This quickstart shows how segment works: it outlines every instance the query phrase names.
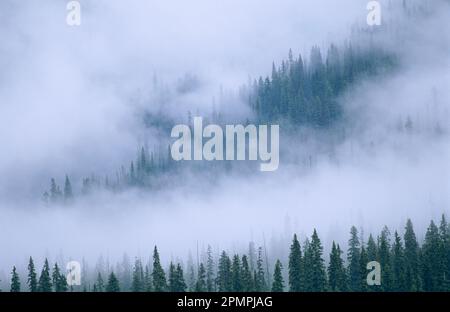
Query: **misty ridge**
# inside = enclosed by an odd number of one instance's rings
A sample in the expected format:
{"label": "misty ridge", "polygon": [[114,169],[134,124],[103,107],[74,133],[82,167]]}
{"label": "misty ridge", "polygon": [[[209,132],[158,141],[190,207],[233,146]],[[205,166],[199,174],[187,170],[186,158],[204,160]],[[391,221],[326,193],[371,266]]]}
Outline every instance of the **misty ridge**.
{"label": "misty ridge", "polygon": [[[102,261],[122,262],[128,253],[147,262],[154,245],[159,246],[164,269],[169,272],[169,259],[180,264],[186,274],[194,266],[196,251],[205,257],[208,244],[212,245],[218,260],[221,249],[231,254],[248,252],[248,241],[265,248],[268,269],[264,268],[265,279],[272,279],[277,258],[283,263],[285,282],[289,248],[294,232],[302,243],[316,228],[328,256],[332,242],[340,242],[342,249],[347,251],[348,229],[353,225],[370,233],[379,233],[383,226],[403,230],[405,219],[412,218],[420,242],[424,241],[429,222],[449,213],[449,164],[450,38],[449,1],[382,1],[382,26],[366,26],[366,7],[346,0],[340,5],[321,0],[322,6],[288,0],[279,3],[251,1],[212,5],[200,0],[190,4],[149,2],[129,5],[114,1],[83,5],[83,24],[75,30],[58,24],[59,7],[50,1],[26,5],[8,1],[1,4],[0,23],[0,116],[1,120],[0,213],[0,251],[0,278],[5,286],[13,263],[24,273],[30,254],[40,262],[46,257],[61,264],[67,259],[82,259],[86,268]],[[192,125],[195,117],[203,117],[205,124],[280,124],[280,158],[278,171],[258,172],[259,161],[174,161],[170,155],[170,131],[175,124]],[[113,271],[120,275],[124,268],[110,264],[102,273],[104,278]],[[184,15],[171,15],[172,5],[180,8]],[[40,15],[52,16],[36,28]],[[90,283],[93,288],[96,272],[91,267]],[[358,238],[365,242],[369,237],[363,231]]]}

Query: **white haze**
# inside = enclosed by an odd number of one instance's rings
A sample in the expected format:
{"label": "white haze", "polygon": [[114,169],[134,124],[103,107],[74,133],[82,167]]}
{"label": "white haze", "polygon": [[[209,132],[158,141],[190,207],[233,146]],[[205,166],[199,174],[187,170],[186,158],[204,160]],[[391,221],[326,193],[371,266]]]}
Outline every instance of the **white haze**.
{"label": "white haze", "polygon": [[[165,262],[172,257],[183,257],[198,244],[241,251],[251,238],[262,245],[263,232],[270,248],[276,249],[277,239],[287,245],[292,231],[301,234],[302,239],[317,227],[327,249],[332,240],[346,242],[349,228],[353,224],[364,227],[365,233],[379,231],[383,224],[401,230],[407,217],[412,218],[421,234],[430,220],[450,211],[449,172],[450,147],[448,135],[450,90],[449,33],[441,30],[450,29],[449,8],[445,5],[425,24],[407,24],[416,39],[395,47],[403,59],[401,69],[383,80],[363,82],[343,98],[354,129],[345,142],[337,148],[337,163],[321,156],[311,170],[300,170],[282,162],[278,172],[244,177],[237,175],[221,177],[213,187],[195,176],[173,177],[185,181],[186,185],[149,194],[132,191],[113,196],[105,194],[79,201],[72,207],[45,207],[39,203],[40,196],[53,175],[61,183],[65,172],[75,179],[75,191],[80,188],[79,178],[91,173],[108,174],[133,158],[143,137],[150,141],[158,140],[146,131],[136,113],[143,104],[136,105],[132,99],[140,95],[146,100],[154,75],[169,84],[188,73],[199,77],[202,86],[192,97],[179,99],[180,107],[170,107],[174,114],[197,108],[202,112],[209,112],[211,100],[223,86],[232,90],[247,82],[247,78],[269,73],[272,60],[281,61],[291,47],[294,53],[306,54],[313,43],[323,46],[332,41],[339,44],[348,37],[352,23],[364,23],[366,18],[366,1],[306,1],[292,0],[196,1],[82,1],[82,26],[73,28],[65,25],[65,1],[1,1],[0,11],[0,177],[0,269],[8,268],[14,263],[23,266],[27,257],[33,255],[41,261],[43,256],[55,257],[62,252],[66,258],[95,260],[100,254],[116,259],[124,252],[148,257],[154,244],[160,247]],[[395,125],[409,116],[419,131],[411,135],[395,132]],[[438,138],[430,133],[437,122],[445,133]],[[310,146],[291,146],[300,151]],[[144,101],[148,108],[158,104]],[[433,105],[433,89],[438,100]]]}

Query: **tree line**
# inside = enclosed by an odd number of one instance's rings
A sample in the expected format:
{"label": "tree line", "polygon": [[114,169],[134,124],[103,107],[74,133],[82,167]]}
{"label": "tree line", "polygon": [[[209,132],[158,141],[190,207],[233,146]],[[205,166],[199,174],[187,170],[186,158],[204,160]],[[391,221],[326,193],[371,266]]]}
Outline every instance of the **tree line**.
{"label": "tree line", "polygon": [[[240,254],[229,255],[224,249],[216,260],[209,245],[205,261],[198,264],[194,275],[194,265],[190,266],[186,275],[181,263],[170,262],[167,270],[163,268],[157,247],[154,247],[152,265],[143,265],[141,259],[136,258],[131,274],[131,284],[127,287],[125,281],[120,279],[112,269],[105,277],[99,270],[94,283],[88,287],[84,286],[84,291],[105,292],[129,291],[136,292],[183,292],[187,291],[204,292],[247,292],[251,291],[264,292],[279,292],[288,291],[295,292],[330,291],[334,292],[375,291],[450,291],[450,226],[443,214],[438,226],[433,220],[428,227],[423,243],[419,245],[411,220],[407,220],[403,237],[396,231],[392,235],[386,226],[378,236],[369,235],[367,243],[363,242],[356,227],[351,228],[347,251],[345,257],[340,245],[333,240],[327,262],[323,254],[323,246],[316,230],[301,244],[296,233],[293,237],[285,267],[279,259],[275,261],[272,274],[269,274],[268,264],[261,247],[256,251],[250,249],[248,254]],[[51,270],[47,258],[38,277],[33,259],[29,258],[26,287],[22,287],[16,267],[12,267],[10,287],[11,293],[26,290],[32,292],[65,292],[74,289],[66,282],[66,277],[56,262]],[[381,284],[369,286],[367,282],[367,264],[372,261],[377,261],[380,265]],[[189,274],[189,283],[186,279]]]}

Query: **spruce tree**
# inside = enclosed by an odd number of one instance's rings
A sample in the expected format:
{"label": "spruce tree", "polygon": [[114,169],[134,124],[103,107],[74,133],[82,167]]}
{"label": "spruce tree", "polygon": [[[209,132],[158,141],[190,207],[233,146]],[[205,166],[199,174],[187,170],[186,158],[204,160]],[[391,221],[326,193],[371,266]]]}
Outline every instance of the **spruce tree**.
{"label": "spruce tree", "polygon": [[114,273],[115,272],[111,272],[109,276],[107,285],[106,286],[106,292],[120,292],[120,287],[119,282],[117,278]]}
{"label": "spruce tree", "polygon": [[144,291],[144,275],[142,265],[140,260],[136,258],[135,263],[133,269],[132,279],[132,283],[131,288],[132,292],[140,292]]}
{"label": "spruce tree", "polygon": [[16,267],[14,266],[11,273],[12,277],[11,278],[11,285],[10,292],[20,292],[21,290],[21,285],[19,276],[17,272],[16,271]]}
{"label": "spruce tree", "polygon": [[215,291],[215,287],[214,268],[214,261],[212,253],[212,249],[210,245],[208,245],[207,252],[206,274],[207,291],[210,292]]}
{"label": "spruce tree", "polygon": [[185,292],[187,287],[185,282],[184,277],[183,271],[181,266],[178,262],[176,269],[177,292]]}
{"label": "spruce tree", "polygon": [[233,258],[231,270],[232,278],[232,291],[237,292],[241,292],[242,290],[241,271],[240,257],[236,254]]}
{"label": "spruce tree", "polygon": [[342,252],[339,246],[333,241],[332,245],[332,249],[330,255],[330,259],[328,268],[329,286],[330,291],[338,292],[347,290],[346,271],[345,272],[344,262],[341,256]]}
{"label": "spruce tree", "polygon": [[218,265],[217,280],[218,291],[223,292],[232,291],[233,287],[232,280],[231,265],[231,261],[225,251],[223,251],[220,257]]}
{"label": "spruce tree", "polygon": [[105,290],[105,288],[104,281],[100,272],[98,272],[96,281],[95,285],[97,292],[104,292]]}
{"label": "spruce tree", "polygon": [[403,246],[400,237],[395,230],[394,238],[394,242],[392,248],[392,260],[393,282],[393,291],[403,292],[407,290],[406,285],[405,265],[404,252]]}
{"label": "spruce tree", "polygon": [[316,230],[314,228],[313,234],[311,238],[311,242],[309,246],[312,266],[311,267],[311,278],[310,283],[312,291],[317,291],[321,292],[326,290],[327,286],[326,274],[324,261],[322,257],[323,252],[323,248],[322,246]]}
{"label": "spruce tree", "polygon": [[382,231],[379,237],[379,255],[381,270],[381,289],[384,291],[392,291],[393,287],[393,279],[391,259],[390,235],[389,229],[385,226]]}
{"label": "spruce tree", "polygon": [[145,266],[144,281],[144,291],[147,292],[151,292],[152,290],[152,283],[151,274],[148,265]]}
{"label": "spruce tree", "polygon": [[35,271],[35,268],[34,263],[32,257],[29,258],[28,271],[28,279],[27,281],[30,293],[31,292],[37,292],[38,290],[37,275]]}
{"label": "spruce tree", "polygon": [[410,219],[408,219],[406,224],[404,237],[405,251],[405,287],[407,291],[419,291],[421,288],[420,267],[419,252],[419,247],[413,227],[413,225]]}
{"label": "spruce tree", "polygon": [[277,259],[275,266],[273,277],[272,292],[283,292],[284,288],[284,283],[282,275],[282,266],[280,261],[278,260]]}
{"label": "spruce tree", "polygon": [[258,249],[258,257],[256,265],[257,269],[255,273],[255,290],[258,292],[263,292],[268,291],[263,265],[262,250],[261,246]]}
{"label": "spruce tree", "polygon": [[442,289],[444,291],[450,291],[450,226],[446,219],[445,215],[443,213],[441,220],[439,228],[439,232],[441,239],[442,244],[441,249],[441,255],[443,264],[444,278]]}
{"label": "spruce tree", "polygon": [[66,277],[61,273],[57,263],[55,263],[55,265],[53,269],[52,276],[53,285],[55,292],[65,292],[68,290],[68,286]]}
{"label": "spruce tree", "polygon": [[303,275],[301,247],[296,234],[294,234],[293,240],[292,244],[290,248],[289,261],[288,267],[289,271],[289,291],[294,292],[298,292],[303,290]]}
{"label": "spruce tree", "polygon": [[428,291],[442,291],[445,285],[444,280],[445,282],[444,262],[442,256],[442,243],[438,228],[432,220],[427,230],[424,243],[422,247],[422,270],[423,290]]}
{"label": "spruce tree", "polygon": [[242,291],[247,292],[253,291],[254,290],[253,279],[252,275],[246,255],[242,255],[242,268],[241,275]]}
{"label": "spruce tree", "polygon": [[367,272],[368,256],[366,250],[363,244],[361,244],[360,257],[360,268],[361,276],[361,284],[360,291],[364,292],[368,290],[367,277]]}
{"label": "spruce tree", "polygon": [[161,265],[158,251],[156,246],[154,247],[153,260],[153,270],[152,274],[153,284],[153,288],[155,292],[163,292],[167,290],[167,285],[165,273]]}
{"label": "spruce tree", "polygon": [[197,292],[203,292],[207,291],[206,275],[206,271],[204,266],[201,262],[198,270],[197,279],[195,290]]}
{"label": "spruce tree", "polygon": [[348,244],[349,248],[347,254],[348,267],[349,289],[351,291],[359,291],[360,289],[362,276],[361,278],[360,252],[360,242],[358,236],[358,231],[354,225],[351,229],[350,234],[351,236]]}
{"label": "spruce tree", "polygon": [[72,188],[68,175],[65,176],[64,193],[64,199],[66,202],[70,202],[72,200],[73,196]]}
{"label": "spruce tree", "polygon": [[38,285],[38,291],[41,292],[51,292],[52,290],[52,284],[50,276],[50,270],[49,266],[48,261],[46,258],[44,264],[39,280]]}

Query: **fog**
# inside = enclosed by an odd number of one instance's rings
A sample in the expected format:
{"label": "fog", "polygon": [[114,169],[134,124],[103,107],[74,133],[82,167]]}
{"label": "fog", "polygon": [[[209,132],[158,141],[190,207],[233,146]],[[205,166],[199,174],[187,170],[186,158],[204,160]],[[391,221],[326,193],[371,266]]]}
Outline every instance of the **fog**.
{"label": "fog", "polygon": [[[279,171],[245,176],[236,173],[215,177],[213,185],[204,176],[187,172],[181,176],[172,176],[173,183],[158,192],[131,190],[112,195],[106,192],[79,199],[70,207],[44,206],[40,199],[52,176],[61,184],[66,173],[72,178],[75,193],[80,190],[82,177],[94,173],[101,176],[109,174],[135,157],[138,145],[158,143],[160,135],[145,126],[140,115],[143,110],[160,111],[179,120],[189,111],[209,114],[212,100],[223,90],[234,92],[250,79],[270,73],[272,61],[280,63],[291,49],[296,54],[308,55],[311,45],[327,46],[331,41],[341,44],[350,36],[352,26],[366,22],[366,1],[233,0],[229,1],[118,1],[82,1],[82,21],[79,27],[66,26],[66,1],[2,1],[0,8],[0,188],[0,269],[7,270],[15,263],[23,267],[30,254],[41,262],[44,256],[79,260],[85,258],[93,262],[100,254],[118,260],[124,252],[147,258],[156,243],[160,248],[164,263],[175,257],[184,258],[199,245],[202,250],[209,243],[217,250],[243,251],[251,239],[260,245],[267,241],[269,251],[280,252],[277,242],[287,243],[294,231],[304,239],[316,227],[327,250],[333,239],[345,244],[350,226],[355,225],[376,235],[384,224],[401,231],[407,218],[413,219],[420,238],[430,220],[450,211],[449,169],[450,33],[441,30],[450,28],[449,7],[445,1],[436,1],[437,9],[425,20],[410,20],[393,12],[382,12],[403,26],[402,43],[386,38],[386,46],[395,50],[401,60],[399,68],[380,79],[362,79],[340,99],[346,109],[344,122],[352,131],[335,148],[334,158],[320,152],[320,139],[303,145],[293,138],[280,138],[289,142],[289,152],[314,156],[314,165],[304,169],[291,162],[280,163]],[[195,76],[199,83],[188,95],[174,93],[163,108],[159,102],[161,89],[173,89],[185,75]],[[223,109],[241,118],[251,113],[245,104],[236,100]],[[408,117],[413,121],[413,132],[397,131]]]}

